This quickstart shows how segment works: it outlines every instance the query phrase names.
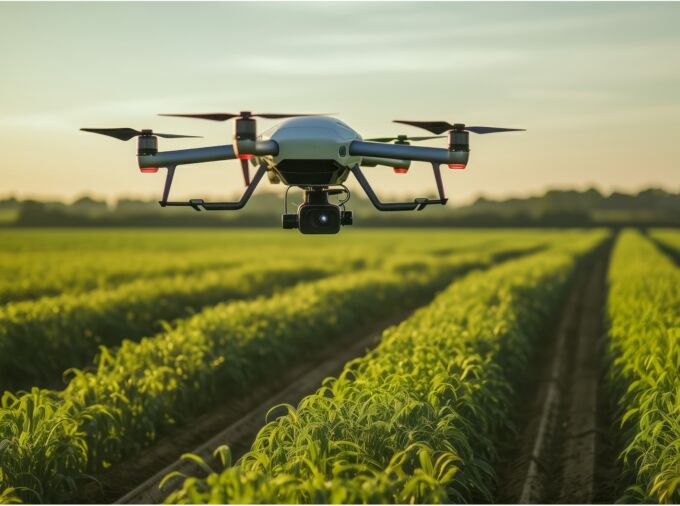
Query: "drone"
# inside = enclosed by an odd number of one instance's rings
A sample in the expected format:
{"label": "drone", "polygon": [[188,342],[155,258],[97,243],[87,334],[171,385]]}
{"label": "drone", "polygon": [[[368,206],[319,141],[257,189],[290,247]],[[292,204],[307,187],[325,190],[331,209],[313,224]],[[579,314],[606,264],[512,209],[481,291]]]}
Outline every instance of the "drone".
{"label": "drone", "polygon": [[[428,130],[433,135],[417,137],[403,135],[366,139],[346,124],[330,115],[310,114],[273,114],[242,111],[238,113],[160,114],[164,116],[209,120],[219,122],[234,120],[234,144],[168,151],[158,151],[158,138],[197,138],[197,136],[155,133],[151,130],[137,130],[130,128],[84,128],[80,130],[113,137],[125,141],[138,138],[137,158],[141,173],[157,173],[160,167],[168,169],[160,203],[161,207],[188,206],[198,211],[239,210],[245,206],[266,173],[270,183],[286,185],[282,223],[283,229],[297,229],[304,234],[336,234],[340,228],[353,223],[352,212],[345,209],[351,195],[345,183],[350,173],[354,176],[374,207],[381,211],[420,211],[431,205],[445,205],[447,201],[441,174],[441,166],[446,165],[450,169],[466,169],[469,157],[469,133],[484,134],[524,130],[525,129],[473,126],[443,121],[415,121],[397,120],[393,122]],[[246,189],[238,201],[209,202],[199,199],[184,201],[168,200],[176,168],[184,165],[236,159],[240,162]],[[439,198],[416,198],[412,201],[398,202],[382,202],[365,177],[361,167],[388,166],[398,174],[408,173],[412,161],[430,162]],[[288,213],[288,191],[294,187],[304,190],[304,200],[295,213]],[[448,148],[412,146],[409,142],[448,137]],[[258,137],[256,119],[286,120]],[[338,198],[338,205],[329,201],[330,195]],[[254,176],[250,176],[250,165],[256,168]]]}

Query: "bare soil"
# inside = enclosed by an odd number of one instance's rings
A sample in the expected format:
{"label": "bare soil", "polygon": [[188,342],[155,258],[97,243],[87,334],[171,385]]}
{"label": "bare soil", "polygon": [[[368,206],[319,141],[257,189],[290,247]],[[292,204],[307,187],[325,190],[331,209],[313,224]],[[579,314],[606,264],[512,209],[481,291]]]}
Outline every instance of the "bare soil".
{"label": "bare soil", "polygon": [[577,273],[553,334],[538,347],[533,360],[536,365],[521,386],[517,420],[518,434],[506,441],[498,468],[500,481],[496,502],[509,503],[578,503],[613,502],[616,498],[613,480],[617,473],[615,462],[615,443],[610,440],[610,411],[603,388],[603,356],[606,340],[604,319],[606,298],[606,274],[611,247],[610,242],[584,263]]}

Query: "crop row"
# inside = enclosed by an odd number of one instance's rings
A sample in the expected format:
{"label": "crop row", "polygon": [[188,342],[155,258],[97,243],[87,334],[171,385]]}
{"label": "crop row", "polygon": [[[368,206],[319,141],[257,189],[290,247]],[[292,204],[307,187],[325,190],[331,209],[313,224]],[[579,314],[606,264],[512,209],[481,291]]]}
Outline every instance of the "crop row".
{"label": "crop row", "polygon": [[[119,252],[91,255],[56,253],[23,253],[19,255],[0,254],[0,304],[30,300],[67,293],[76,294],[96,289],[111,288],[123,283],[143,277],[148,279],[159,276],[198,273],[211,269],[222,269],[237,265],[241,260],[234,256],[197,251],[187,255],[161,254],[123,254]],[[20,259],[10,259],[11,256],[20,256]]]}
{"label": "crop row", "polygon": [[474,273],[455,283],[410,318],[385,332],[380,345],[366,356],[348,363],[340,377],[328,379],[316,393],[305,398],[297,408],[287,406],[288,413],[267,424],[259,433],[251,449],[234,466],[203,479],[188,478],[181,489],[168,498],[169,502],[196,503],[429,503],[471,501],[491,501],[495,475],[492,467],[499,435],[509,433],[514,393],[513,382],[527,367],[531,350],[560,304],[578,260],[604,239],[602,233],[592,233],[553,249],[503,264],[484,272]]}
{"label": "crop row", "polygon": [[[145,251],[137,252],[125,251],[61,252],[26,252],[19,255],[0,252],[0,304],[23,301],[64,294],[75,295],[99,289],[113,289],[122,284],[141,279],[149,279],[178,275],[200,275],[211,270],[220,270],[253,262],[258,262],[280,256],[281,250],[271,246],[229,248],[225,250],[203,249],[197,245],[197,249],[186,252]],[[314,251],[296,250],[296,256],[307,258],[325,254],[331,257],[339,257],[338,252],[330,248],[318,248]]]}
{"label": "crop row", "polygon": [[[265,232],[254,235],[242,232],[238,236],[216,232],[209,236],[182,231],[161,237],[152,231],[145,235],[126,236],[132,231],[119,232],[105,236],[93,231],[94,238],[84,237],[72,231],[65,236],[74,238],[75,245],[65,244],[62,236],[52,236],[45,230],[33,237],[29,231],[5,232],[0,247],[0,304],[68,293],[75,294],[97,289],[110,288],[135,279],[184,274],[198,274],[211,269],[222,269],[252,260],[284,255],[299,257],[327,256],[337,258],[340,252],[351,257],[362,251],[387,254],[435,252],[444,251],[450,253],[477,249],[512,238],[520,242],[545,240],[545,234],[532,231],[471,232],[416,234],[407,236],[386,232],[373,233],[371,237],[361,236],[361,242],[346,240],[340,245],[333,241],[320,243],[308,248]],[[18,252],[11,249],[13,242],[18,247],[27,242],[33,249]]]}
{"label": "crop row", "polygon": [[[321,255],[317,249],[315,257],[308,252],[298,252],[295,259],[278,261],[265,257],[245,266],[206,271],[201,274],[175,275],[149,279],[145,278],[121,285],[113,289],[101,289],[79,294],[70,294],[8,304],[0,308],[0,386],[17,387],[57,382],[63,371],[70,367],[79,367],[89,362],[100,345],[115,345],[125,338],[135,340],[162,330],[165,320],[180,318],[204,307],[225,301],[270,294],[276,290],[297,282],[326,276],[336,272],[358,269],[377,262],[379,258],[367,251],[350,255],[338,253]],[[398,256],[392,262],[401,261]]]}
{"label": "crop row", "polygon": [[[172,253],[181,256],[198,250],[220,252],[243,248],[248,250],[274,247],[280,250],[299,249],[301,244],[299,235],[282,233],[278,230],[246,229],[212,229],[110,229],[66,230],[52,229],[30,230],[6,229],[1,232],[0,255],[16,253],[15,259],[19,262],[24,254],[58,254],[80,256],[116,252],[124,254],[147,254]],[[498,229],[464,230],[425,229],[421,230],[411,229],[406,232],[397,230],[356,229],[347,230],[345,234],[313,239],[314,247],[345,248],[375,248],[404,246],[414,252],[449,246],[469,247],[489,240],[543,236],[547,233],[557,237],[562,231],[534,229],[518,230]]]}
{"label": "crop row", "polygon": [[129,283],[112,290],[103,289],[76,295],[68,294],[56,297],[10,304],[0,308],[0,386],[41,384],[58,380],[65,369],[84,365],[90,361],[100,345],[116,344],[125,338],[134,339],[160,331],[164,320],[188,315],[191,311],[223,301],[271,293],[276,289],[300,281],[321,277],[330,273],[330,269],[316,262],[283,265],[271,262],[267,266],[258,265],[211,271],[198,275],[178,275]]}
{"label": "crop row", "polygon": [[676,265],[680,265],[680,231],[676,230],[662,229],[654,229],[649,232],[649,236],[655,243],[675,260]]}
{"label": "crop row", "polygon": [[[294,283],[336,273],[383,265],[388,268],[401,263],[429,257],[428,253],[403,257],[397,253],[386,257],[364,248],[350,250],[326,251],[320,249],[296,251],[294,257],[279,261],[261,252],[262,258],[237,268],[205,271],[201,274],[179,275],[139,280],[121,285],[114,289],[102,289],[80,294],[68,294],[9,304],[0,308],[0,386],[22,387],[57,383],[63,371],[70,367],[80,367],[89,362],[100,345],[115,345],[125,338],[135,340],[161,330],[164,320],[176,319],[207,306],[229,300],[270,294],[275,290]],[[485,249],[487,256],[513,248],[514,241],[497,241]],[[539,241],[537,236],[525,240],[527,246],[517,245],[526,249]]]}
{"label": "crop row", "polygon": [[311,350],[381,318],[395,315],[424,301],[457,274],[492,262],[491,256],[471,254],[437,259],[405,259],[392,262],[389,269],[348,273],[300,285],[267,298],[216,305],[178,323],[176,327],[139,342],[125,341],[115,351],[103,347],[92,372],[75,371],[66,389],[62,392],[34,389],[18,396],[5,392],[0,410],[0,439],[3,443],[0,488],[17,487],[26,499],[55,500],[74,490],[84,477],[137,452],[167,427],[185,420],[217,399],[245,392],[252,383],[270,378]]}
{"label": "crop row", "polygon": [[[178,275],[199,276],[211,270],[222,270],[240,265],[267,262],[272,258],[281,257],[282,251],[274,246],[231,248],[221,251],[199,249],[181,253],[149,251],[135,252],[126,251],[92,252],[27,252],[20,255],[0,254],[0,304],[31,300],[62,295],[76,295],[96,290],[114,289],[125,283],[141,279],[147,280]],[[318,247],[311,250],[299,249],[292,252],[298,261],[321,256],[337,260],[342,258],[336,248]],[[347,254],[352,259],[356,259],[358,251]],[[366,254],[371,250],[365,247]]]}
{"label": "crop row", "polygon": [[680,270],[648,240],[636,232],[626,231],[621,236],[614,251],[609,272],[610,288],[608,302],[608,315],[610,323],[610,360],[609,381],[618,403],[618,419],[622,429],[623,450],[621,458],[632,483],[626,490],[623,501],[679,503],[680,496]]}

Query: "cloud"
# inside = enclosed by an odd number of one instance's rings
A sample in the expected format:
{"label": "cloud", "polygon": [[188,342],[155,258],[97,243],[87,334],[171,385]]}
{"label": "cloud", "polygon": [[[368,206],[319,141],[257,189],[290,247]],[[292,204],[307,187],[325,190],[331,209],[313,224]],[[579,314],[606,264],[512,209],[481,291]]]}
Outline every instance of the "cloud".
{"label": "cloud", "polygon": [[442,72],[455,70],[459,71],[511,65],[522,59],[521,53],[504,49],[484,50],[465,48],[430,49],[425,53],[412,49],[397,50],[391,53],[380,49],[365,49],[361,51],[347,50],[338,50],[325,52],[290,54],[283,54],[276,51],[236,55],[223,65],[221,73],[239,71],[263,75],[286,76],[334,76],[372,74],[370,75],[391,74],[411,74],[415,72]]}
{"label": "cloud", "polygon": [[246,87],[237,94],[218,91],[211,93],[194,93],[160,96],[152,95],[122,100],[113,100],[67,108],[63,107],[40,113],[30,112],[23,114],[12,114],[0,115],[0,128],[47,130],[71,130],[79,128],[85,124],[97,123],[106,126],[128,126],[135,127],[134,123],[138,121],[156,122],[167,121],[157,116],[161,112],[181,112],[185,110],[208,109],[230,110],[236,102],[259,98],[260,94]]}

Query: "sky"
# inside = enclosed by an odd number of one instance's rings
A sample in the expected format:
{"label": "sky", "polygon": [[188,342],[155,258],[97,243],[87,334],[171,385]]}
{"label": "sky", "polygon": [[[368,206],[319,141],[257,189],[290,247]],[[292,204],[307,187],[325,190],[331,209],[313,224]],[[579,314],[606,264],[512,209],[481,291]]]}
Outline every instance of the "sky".
{"label": "sky", "polygon": [[[528,129],[524,132],[478,136],[471,134],[471,159],[467,171],[445,171],[444,180],[453,203],[466,203],[480,195],[494,197],[534,195],[550,187],[634,191],[653,185],[680,192],[680,3],[616,3],[375,2],[289,3],[284,2],[0,3],[0,196],[72,199],[84,194],[110,199],[120,196],[156,197],[161,190],[164,174],[140,174],[135,161],[136,144],[80,132],[80,127],[126,127],[205,136],[201,139],[161,140],[161,150],[232,143],[232,124],[156,116],[165,112],[333,112],[365,137],[399,134],[426,135],[425,131],[392,123],[393,119],[436,120]],[[233,195],[243,185],[237,161],[178,168],[173,198]],[[395,175],[385,166],[365,170],[382,194],[417,196],[432,189],[430,166],[414,163],[408,175]],[[446,147],[445,138],[420,144]],[[262,132],[275,124],[265,120],[258,124]]]}

